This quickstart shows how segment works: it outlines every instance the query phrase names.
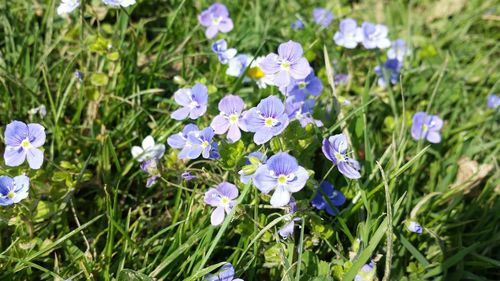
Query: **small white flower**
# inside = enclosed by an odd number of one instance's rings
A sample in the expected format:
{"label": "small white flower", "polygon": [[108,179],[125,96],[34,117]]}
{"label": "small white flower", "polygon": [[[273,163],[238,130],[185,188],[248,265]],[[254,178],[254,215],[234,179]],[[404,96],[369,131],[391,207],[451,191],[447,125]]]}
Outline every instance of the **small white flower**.
{"label": "small white flower", "polygon": [[80,0],[62,0],[60,5],[59,5],[57,9],[57,13],[59,16],[70,13],[80,6]]}
{"label": "small white flower", "polygon": [[120,6],[125,7],[132,6],[130,5],[136,4],[136,0],[103,0],[103,3],[110,6],[116,7]]}
{"label": "small white flower", "polygon": [[137,161],[141,162],[147,160],[153,159],[157,159],[161,158],[164,154],[165,150],[165,145],[163,144],[155,144],[155,142],[152,136],[148,136],[143,140],[142,144],[142,148],[138,146],[133,146],[131,151],[132,155]]}

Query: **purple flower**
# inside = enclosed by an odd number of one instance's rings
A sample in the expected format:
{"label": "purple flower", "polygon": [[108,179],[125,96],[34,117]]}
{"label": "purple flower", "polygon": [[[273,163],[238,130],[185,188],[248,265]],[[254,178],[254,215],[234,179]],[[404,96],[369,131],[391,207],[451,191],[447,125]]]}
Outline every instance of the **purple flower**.
{"label": "purple flower", "polygon": [[376,266],[372,259],[372,261],[371,260],[370,263],[363,265],[362,269],[361,269],[355,277],[354,281],[373,281],[375,277],[376,273]]}
{"label": "purple flower", "polygon": [[159,159],[164,156],[165,149],[165,145],[163,144],[155,144],[155,142],[152,136],[148,135],[142,142],[142,147],[137,146],[133,146],[131,151],[132,155],[137,161],[142,162],[146,160],[155,159]]}
{"label": "purple flower", "polygon": [[241,113],[244,108],[244,103],[242,99],[238,96],[231,95],[227,95],[220,101],[218,106],[220,114],[215,117],[210,126],[214,129],[215,134],[223,134],[228,132],[227,137],[230,142],[233,143],[239,140],[241,136],[240,128],[244,127],[242,120]]}
{"label": "purple flower", "polygon": [[167,142],[172,148],[178,149],[182,149],[186,145],[187,139],[188,134],[193,131],[199,131],[198,127],[194,124],[188,124],[183,128],[182,132],[172,135],[168,137]]}
{"label": "purple flower", "polygon": [[39,149],[45,142],[46,137],[45,133],[45,129],[42,125],[34,123],[26,124],[24,122],[14,121],[6,126],[4,137],[6,146],[4,156],[5,164],[11,167],[20,166],[26,158],[31,169],[39,169],[42,165],[44,160],[43,151]]}
{"label": "purple flower", "polygon": [[264,73],[273,81],[276,86],[281,87],[289,85],[292,78],[298,80],[306,78],[312,70],[307,60],[303,56],[303,49],[299,43],[292,41],[288,41],[288,42],[280,44],[277,54],[272,53],[266,56],[259,66]]}
{"label": "purple flower", "polygon": [[259,145],[268,142],[272,137],[280,134],[285,129],[288,124],[288,118],[283,104],[280,99],[275,96],[270,96],[262,100],[261,100],[257,107],[252,108],[244,114],[244,130],[255,133],[253,139],[255,143]]}
{"label": "purple flower", "polygon": [[29,185],[29,179],[26,175],[21,175],[13,178],[6,176],[0,176],[0,206],[6,206],[18,203],[22,200],[28,197]]}
{"label": "purple flower", "polygon": [[309,99],[301,101],[296,101],[295,97],[291,97],[287,99],[285,104],[286,112],[290,121],[295,119],[299,121],[302,127],[306,127],[307,124],[314,124],[319,127],[323,127],[323,123],[319,120],[315,120],[312,115],[315,102],[313,99]]}
{"label": "purple flower", "polygon": [[[287,238],[294,233],[295,221],[300,221],[300,218],[295,217],[297,218],[290,219],[289,222],[280,229],[279,229],[278,233],[281,237],[285,239]],[[293,215],[297,210],[297,204],[293,196],[292,196],[288,205],[288,209],[287,211],[289,215]]]}
{"label": "purple flower", "polygon": [[257,151],[258,152],[252,152],[248,155],[247,159],[246,164],[238,173],[240,175],[240,179],[243,184],[247,184],[250,180],[252,180],[254,175],[256,171],[261,165],[265,164],[267,160],[267,156],[266,155],[262,153]]}
{"label": "purple flower", "polygon": [[352,49],[356,47],[358,43],[363,40],[363,30],[359,27],[357,27],[357,23],[354,19],[348,18],[347,19],[341,20],[339,26],[339,31],[336,32],[334,36],[334,40],[337,45],[342,46],[346,48]]}
{"label": "purple flower", "polygon": [[443,120],[435,115],[428,115],[424,112],[416,112],[413,116],[412,126],[411,133],[413,139],[418,140],[425,138],[432,143],[437,143],[441,142],[441,138],[440,131],[443,126]]}
{"label": "purple flower", "polygon": [[57,8],[57,13],[59,16],[70,13],[74,10],[79,7],[80,3],[80,0],[62,0],[60,5]]}
{"label": "purple flower", "polygon": [[383,64],[385,65],[375,67],[375,72],[379,78],[378,80],[378,84],[379,86],[384,88],[387,84],[385,80],[384,75],[383,69],[385,69],[386,70],[392,84],[396,84],[398,81],[402,66],[402,62],[396,59],[389,59]]}
{"label": "purple flower", "polygon": [[340,173],[347,177],[351,179],[359,179],[361,176],[359,172],[360,168],[359,162],[346,156],[347,154],[348,145],[346,137],[342,134],[338,134],[323,140],[322,150],[327,159],[333,162],[334,165],[336,165]]}
{"label": "purple flower", "polygon": [[198,14],[198,19],[201,25],[207,28],[205,32],[206,37],[209,39],[213,38],[219,31],[225,33],[230,32],[233,28],[233,22],[229,17],[229,13],[225,5],[218,3],[213,3],[209,8],[205,10],[199,15]]}
{"label": "purple flower", "polygon": [[159,162],[158,159],[150,159],[141,163],[141,169],[145,172],[149,174],[150,176],[147,180],[146,187],[148,188],[152,186],[156,183],[160,176]]}
{"label": "purple flower", "polygon": [[187,181],[190,181],[196,178],[197,177],[193,175],[189,172],[183,172],[181,175],[182,178]]}
{"label": "purple flower", "polygon": [[499,108],[500,106],[500,97],[494,94],[492,94],[487,97],[487,104],[488,108],[495,109]]}
{"label": "purple flower", "polygon": [[223,64],[227,64],[229,60],[233,58],[237,53],[237,50],[233,48],[227,48],[227,43],[224,39],[220,39],[212,44],[212,48],[213,52],[217,54],[218,56],[219,61]]}
{"label": "purple flower", "polygon": [[320,25],[324,28],[328,27],[334,18],[333,14],[329,11],[325,9],[321,8],[315,8],[313,11],[313,19],[316,24]]}
{"label": "purple flower", "polygon": [[110,6],[115,7],[127,7],[136,3],[136,0],[103,0],[103,3]]}
{"label": "purple flower", "polygon": [[289,96],[294,96],[297,101],[302,101],[306,99],[309,95],[316,96],[320,95],[323,90],[323,85],[320,79],[314,75],[314,71],[311,71],[309,75],[305,79],[297,80],[292,83],[292,86],[288,86],[287,88],[292,88],[288,92]]}
{"label": "purple flower", "polygon": [[205,193],[204,202],[207,204],[217,208],[212,212],[211,219],[211,224],[215,226],[220,224],[224,221],[225,214],[229,214],[235,203],[235,200],[238,196],[238,190],[235,185],[227,182],[222,182],[215,188],[211,188]]}
{"label": "purple flower", "polygon": [[339,85],[346,84],[349,79],[349,75],[347,74],[340,73],[335,75],[334,80],[335,85]]}
{"label": "purple flower", "polygon": [[285,152],[281,152],[274,155],[263,165],[258,168],[254,176],[253,181],[254,185],[262,192],[266,194],[273,190],[274,190],[270,203],[274,207],[280,207],[284,206],[290,202],[291,193],[300,191],[306,183],[309,177],[308,172],[303,167],[299,166],[295,158]]}
{"label": "purple flower", "polygon": [[241,54],[229,60],[229,66],[226,71],[227,75],[235,77],[239,77],[244,74],[252,59],[247,55],[245,54]]}
{"label": "purple flower", "polygon": [[304,28],[304,24],[302,20],[298,19],[291,24],[291,28],[295,30],[302,29]]}
{"label": "purple flower", "polygon": [[208,274],[202,277],[202,280],[211,281],[242,281],[244,280],[239,278],[235,279],[234,280],[235,271],[233,266],[229,263],[228,263],[221,267],[221,268],[217,273],[216,275],[212,274]]}
{"label": "purple flower", "polygon": [[195,84],[191,89],[187,88],[183,88],[178,90],[174,93],[174,97],[177,104],[178,104],[184,107],[178,109],[171,114],[171,117],[176,120],[185,120],[188,116],[192,119],[196,119],[203,115],[206,112],[208,99],[208,91],[206,86],[202,84]]}
{"label": "purple flower", "polygon": [[362,27],[363,34],[363,38],[362,43],[365,48],[370,49],[378,48],[383,49],[389,47],[391,44],[390,40],[387,38],[388,34],[388,28],[384,25],[379,24],[375,24],[368,22],[363,22]]}
{"label": "purple flower", "polygon": [[187,134],[187,140],[185,145],[181,151],[178,156],[181,160],[186,158],[191,159],[196,159],[201,155],[205,158],[215,158],[212,150],[217,149],[217,146],[214,147],[212,141],[214,135],[214,131],[211,127],[207,127],[200,131],[192,131]]}
{"label": "purple flower", "polygon": [[407,225],[407,229],[412,232],[419,234],[423,233],[422,232],[422,226],[416,222],[412,221],[410,221]]}
{"label": "purple flower", "polygon": [[406,46],[406,42],[402,39],[398,39],[393,42],[391,47],[387,52],[387,58],[390,59],[396,59],[401,62],[405,61],[404,60],[404,57],[409,56],[411,53],[410,49]]}
{"label": "purple flower", "polygon": [[342,205],[345,203],[346,199],[342,192],[335,190],[332,184],[324,180],[320,186],[317,191],[315,196],[311,202],[312,206],[319,210],[326,209],[327,213],[333,216],[339,213],[338,212],[337,208],[332,208],[332,206],[337,207]]}

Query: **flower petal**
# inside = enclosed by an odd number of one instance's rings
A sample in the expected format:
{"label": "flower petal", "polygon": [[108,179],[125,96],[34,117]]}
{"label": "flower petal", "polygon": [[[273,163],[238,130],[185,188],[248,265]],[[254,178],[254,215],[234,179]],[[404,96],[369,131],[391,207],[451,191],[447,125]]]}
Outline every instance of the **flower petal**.
{"label": "flower petal", "polygon": [[4,155],[5,164],[10,167],[15,167],[20,165],[25,161],[26,157],[26,151],[21,147],[17,147],[7,146],[5,150]]}
{"label": "flower petal", "polygon": [[8,146],[17,146],[21,145],[21,142],[26,139],[29,135],[28,126],[23,122],[17,121],[13,121],[6,126],[5,133],[5,144]]}
{"label": "flower petal", "polygon": [[290,40],[290,41],[281,44],[278,48],[278,53],[280,57],[281,58],[293,63],[294,62],[300,59],[303,55],[303,51],[302,46],[298,43]]}
{"label": "flower petal", "polygon": [[46,139],[45,128],[39,124],[31,123],[33,124],[28,124],[29,140],[32,146],[36,147],[40,147],[44,144]]}
{"label": "flower petal", "polygon": [[262,192],[266,194],[270,192],[277,184],[276,178],[271,176],[270,172],[267,166],[268,165],[261,165],[257,170],[254,175],[253,179],[253,183],[256,187],[258,189]]}
{"label": "flower petal", "polygon": [[287,183],[287,190],[290,192],[297,192],[301,190],[305,185],[309,177],[309,175],[306,169],[300,166],[299,166],[297,170],[294,173],[294,174],[296,178],[294,180]]}
{"label": "flower petal", "polygon": [[151,135],[147,135],[142,142],[142,147],[145,151],[146,150],[153,148],[155,146],[155,142],[153,137]]}
{"label": "flower petal", "polygon": [[210,125],[210,127],[214,129],[215,134],[224,134],[228,129],[230,125],[229,121],[222,115],[217,115],[212,121]]}
{"label": "flower petal", "polygon": [[39,169],[42,165],[44,160],[43,153],[44,152],[37,148],[29,148],[31,149],[27,149],[26,154],[28,163],[31,169]]}
{"label": "flower petal", "polygon": [[182,107],[184,108],[180,108],[175,111],[171,113],[171,118],[177,120],[183,120],[187,118],[187,117],[190,113],[190,108],[188,107]]}
{"label": "flower petal", "polygon": [[278,186],[275,190],[271,198],[270,202],[273,207],[282,207],[288,204],[290,200],[290,194],[284,187],[280,186]]}
{"label": "flower petal", "polygon": [[226,182],[222,182],[222,183],[218,185],[217,189],[222,195],[227,197],[232,200],[236,198],[237,197],[239,193],[237,187],[234,185],[230,183]]}
{"label": "flower petal", "polygon": [[212,212],[211,217],[211,224],[215,226],[222,224],[223,220],[224,222],[225,212],[223,207],[218,207]]}

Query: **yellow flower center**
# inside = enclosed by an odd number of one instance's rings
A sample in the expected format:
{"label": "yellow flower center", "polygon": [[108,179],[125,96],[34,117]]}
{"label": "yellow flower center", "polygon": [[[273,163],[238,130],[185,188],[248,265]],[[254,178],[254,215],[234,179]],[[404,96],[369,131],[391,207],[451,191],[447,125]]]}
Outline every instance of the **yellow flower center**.
{"label": "yellow flower center", "polygon": [[284,175],[280,175],[277,180],[279,184],[285,184],[287,181],[287,177]]}
{"label": "yellow flower center", "polygon": [[199,105],[196,101],[192,101],[189,105],[190,108],[195,108]]}
{"label": "yellow flower center", "polygon": [[428,126],[425,124],[423,124],[422,128],[423,132],[426,132],[428,130]]}
{"label": "yellow flower center", "polygon": [[23,148],[27,148],[30,147],[31,144],[30,143],[28,139],[26,139],[22,141],[21,145]]}
{"label": "yellow flower center", "polygon": [[298,85],[300,89],[304,89],[306,87],[306,83],[304,82],[299,82]]}
{"label": "yellow flower center", "polygon": [[219,24],[222,19],[222,17],[214,17],[212,20],[213,23],[215,24]]}
{"label": "yellow flower center", "polygon": [[265,126],[269,127],[273,127],[271,126],[275,125],[276,120],[274,118],[270,117],[268,117],[267,119],[266,117],[264,124],[265,122]]}
{"label": "yellow flower center", "polygon": [[235,124],[233,123],[237,123],[238,119],[238,115],[237,114],[233,114],[229,116],[229,122]]}
{"label": "yellow flower center", "polygon": [[209,142],[207,141],[203,141],[201,144],[202,148],[205,148],[209,146]]}
{"label": "yellow flower center", "polygon": [[221,202],[221,204],[225,205],[229,204],[230,201],[228,197],[222,197]]}
{"label": "yellow flower center", "polygon": [[341,153],[337,152],[335,154],[335,159],[336,157],[337,161],[343,161],[344,159],[343,155]]}
{"label": "yellow flower center", "polygon": [[10,199],[14,198],[16,194],[15,195],[14,191],[10,191],[7,195],[8,198]]}
{"label": "yellow flower center", "polygon": [[290,63],[286,61],[281,64],[281,68],[285,70],[289,70],[290,68]]}
{"label": "yellow flower center", "polygon": [[248,70],[248,76],[255,79],[259,79],[265,76],[265,73],[258,67],[253,67]]}

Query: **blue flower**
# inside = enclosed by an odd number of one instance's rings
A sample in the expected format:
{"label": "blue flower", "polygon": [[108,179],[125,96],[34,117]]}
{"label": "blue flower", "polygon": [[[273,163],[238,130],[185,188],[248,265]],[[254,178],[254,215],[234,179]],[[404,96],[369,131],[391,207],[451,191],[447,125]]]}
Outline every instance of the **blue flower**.
{"label": "blue flower", "polygon": [[320,25],[324,28],[328,27],[334,18],[333,14],[329,11],[325,9],[321,8],[315,8],[313,11],[313,19],[316,24]]}
{"label": "blue flower", "polygon": [[[295,223],[296,221],[300,221],[300,218],[296,217],[297,218],[290,218],[288,223],[278,230],[278,234],[283,238],[285,239],[287,238],[294,233]],[[288,208],[287,213],[292,217],[297,210],[297,204],[293,196],[292,196],[289,203],[288,204]]]}
{"label": "blue flower", "polygon": [[257,189],[266,194],[274,190],[270,203],[274,207],[280,207],[284,206],[290,202],[290,198],[292,193],[300,191],[305,185],[309,177],[307,170],[297,164],[296,159],[285,152],[281,152],[270,157],[266,164],[259,167],[254,175],[253,182]]}
{"label": "blue flower", "polygon": [[396,59],[402,63],[404,61],[404,57],[411,55],[411,50],[406,46],[406,42],[402,39],[398,39],[393,42],[391,47],[387,52],[387,58],[390,59]]}
{"label": "blue flower", "polygon": [[167,142],[172,148],[178,149],[182,149],[186,145],[187,139],[188,134],[193,131],[199,131],[198,127],[194,124],[188,124],[183,128],[182,132],[172,135],[168,137]]}
{"label": "blue flower", "polygon": [[212,150],[217,150],[217,146],[213,146],[213,141],[214,131],[211,127],[207,127],[200,131],[192,131],[187,134],[187,139],[185,145],[181,151],[178,156],[181,160],[186,158],[191,159],[196,159],[201,155],[205,158],[216,158],[217,153]]}
{"label": "blue flower", "polygon": [[229,263],[228,263],[221,267],[221,268],[217,273],[216,275],[212,274],[208,274],[202,277],[202,280],[209,281],[243,281],[243,279],[238,278],[234,279],[235,271],[233,266]]}
{"label": "blue flower", "polygon": [[302,20],[298,19],[291,24],[291,28],[295,30],[302,29],[304,28],[304,24]]}
{"label": "blue flower", "polygon": [[211,224],[215,226],[220,224],[224,221],[225,215],[229,213],[235,204],[235,200],[238,196],[239,192],[236,186],[230,183],[226,182],[222,182],[215,188],[211,188],[205,193],[204,200],[205,203],[216,208],[212,213],[211,218]]}
{"label": "blue flower", "polygon": [[500,109],[500,97],[494,94],[492,94],[487,97],[487,104],[488,108],[495,109]]}
{"label": "blue flower", "polygon": [[205,34],[208,39],[214,38],[219,31],[225,33],[230,32],[233,28],[233,23],[230,17],[226,6],[220,3],[214,3],[207,9],[202,12],[198,17],[198,19],[201,25],[207,28]]}
{"label": "blue flower", "polygon": [[70,13],[80,6],[80,0],[62,0],[60,5],[57,8],[57,13],[59,16]]}
{"label": "blue flower", "polygon": [[245,54],[240,54],[235,57],[229,60],[228,65],[229,65],[226,71],[226,74],[230,76],[236,77],[240,77],[244,74],[246,69],[249,65],[252,59],[252,58]]}
{"label": "blue flower", "polygon": [[348,18],[347,19],[341,20],[339,26],[339,31],[336,32],[334,36],[334,40],[337,45],[342,46],[346,48],[352,49],[356,47],[358,43],[363,40],[363,32],[361,28],[357,26],[357,22],[354,19]]}
{"label": "blue flower", "polygon": [[416,222],[412,221],[411,220],[408,224],[407,222],[407,229],[412,232],[419,234],[423,233],[422,232],[422,226]]}
{"label": "blue flower", "polygon": [[294,96],[297,101],[301,101],[305,100],[309,96],[316,96],[320,95],[323,90],[323,85],[320,79],[315,75],[314,71],[312,71],[305,79],[295,80],[285,89],[285,94],[287,91],[290,96]]}
{"label": "blue flower", "polygon": [[338,134],[323,140],[322,150],[326,158],[331,161],[336,165],[340,173],[347,177],[351,179],[358,179],[362,176],[359,172],[360,168],[359,162],[346,156],[347,154],[348,144],[345,135],[341,134]]}
{"label": "blue flower", "polygon": [[252,180],[254,175],[256,171],[261,165],[265,164],[267,160],[267,156],[266,155],[262,153],[257,151],[258,152],[251,152],[248,156],[246,161],[246,165],[237,173],[240,175],[240,179],[242,183],[246,184],[251,180]]}
{"label": "blue flower", "polygon": [[290,121],[293,120],[298,120],[303,128],[308,124],[314,124],[318,127],[322,127],[323,123],[319,120],[314,119],[312,115],[315,102],[313,99],[309,99],[301,101],[296,101],[295,97],[291,97],[287,99],[285,104],[286,112]]}
{"label": "blue flower", "polygon": [[31,169],[39,169],[42,165],[44,160],[43,151],[39,149],[45,142],[46,137],[45,133],[45,129],[42,125],[34,123],[28,124],[18,121],[14,121],[6,126],[4,137],[6,146],[4,153],[5,165],[12,167],[19,166],[27,159],[29,165]]}
{"label": "blue flower", "polygon": [[244,123],[242,120],[242,116],[241,114],[244,108],[244,103],[242,99],[238,96],[231,95],[227,95],[220,101],[218,106],[219,108],[220,114],[216,116],[213,120],[210,125],[214,130],[216,134],[223,134],[227,132],[227,137],[230,142],[233,143],[239,140],[241,136],[240,128],[244,128]]}
{"label": "blue flower", "polygon": [[371,260],[370,263],[364,265],[362,268],[355,277],[354,281],[372,281],[375,279],[376,271],[376,266],[372,259],[372,262]]}
{"label": "blue flower", "polygon": [[174,98],[177,104],[181,105],[183,108],[178,109],[171,114],[171,117],[176,120],[184,120],[189,116],[190,119],[196,119],[203,115],[207,111],[208,94],[208,90],[206,86],[202,84],[195,84],[191,89],[187,88],[183,88],[178,90],[174,93]]}
{"label": "blue flower", "polygon": [[[333,216],[337,214],[338,212],[337,208],[333,209],[331,206],[338,207],[344,204],[346,200],[345,196],[339,191],[335,190],[332,184],[326,181],[324,181],[320,186],[317,191],[315,196],[311,202],[312,206],[319,210],[326,209],[327,213]],[[328,198],[327,200],[324,198]]]}
{"label": "blue flower", "polygon": [[229,60],[233,58],[237,53],[237,50],[233,48],[227,48],[227,43],[224,39],[220,39],[212,44],[212,49],[214,53],[218,55],[218,57],[219,61],[223,64],[227,64]]}
{"label": "blue flower", "polygon": [[130,5],[136,4],[136,0],[102,0],[104,4],[114,7],[125,7],[132,6]]}
{"label": "blue flower", "polygon": [[28,197],[29,185],[29,179],[26,175],[21,175],[13,178],[6,176],[0,176],[0,206],[6,206],[18,203],[22,200]]}
{"label": "blue flower", "polygon": [[285,129],[288,124],[288,117],[285,111],[285,107],[281,100],[275,96],[270,96],[262,100],[261,100],[257,107],[252,108],[244,113],[243,121],[245,125],[243,129],[250,132],[254,132],[255,134],[253,139],[256,144],[263,144],[269,141],[272,137],[280,134]]}
{"label": "blue flower", "polygon": [[190,180],[196,179],[196,176],[193,175],[189,172],[183,172],[181,175],[182,178],[187,181],[192,181]]}
{"label": "blue flower", "polygon": [[379,24],[375,24],[368,22],[363,22],[361,27],[363,32],[363,38],[362,42],[363,46],[367,49],[372,49],[377,48],[384,49],[390,47],[391,43],[387,36],[388,36],[388,30],[387,26]]}
{"label": "blue flower", "polygon": [[149,159],[141,163],[141,168],[144,172],[148,173],[150,177],[147,179],[146,188],[148,188],[154,185],[160,177],[160,173],[159,164],[160,166],[158,159]]}
{"label": "blue flower", "polygon": [[387,83],[386,83],[383,71],[384,68],[386,70],[392,84],[396,84],[398,82],[400,73],[402,66],[402,62],[397,59],[389,59],[381,66],[379,66],[375,67],[375,72],[379,78],[378,79],[378,85],[381,87],[385,87]]}
{"label": "blue flower", "polygon": [[441,142],[441,138],[440,131],[443,126],[443,120],[436,115],[428,115],[424,112],[417,112],[413,115],[412,122],[411,135],[414,140],[419,140],[424,138],[428,140],[429,142],[433,143],[437,143]]}
{"label": "blue flower", "polygon": [[165,144],[156,144],[152,136],[148,135],[142,142],[142,147],[137,146],[133,146],[131,151],[132,155],[137,161],[142,162],[146,160],[156,159],[160,159],[164,155],[165,149]]}

